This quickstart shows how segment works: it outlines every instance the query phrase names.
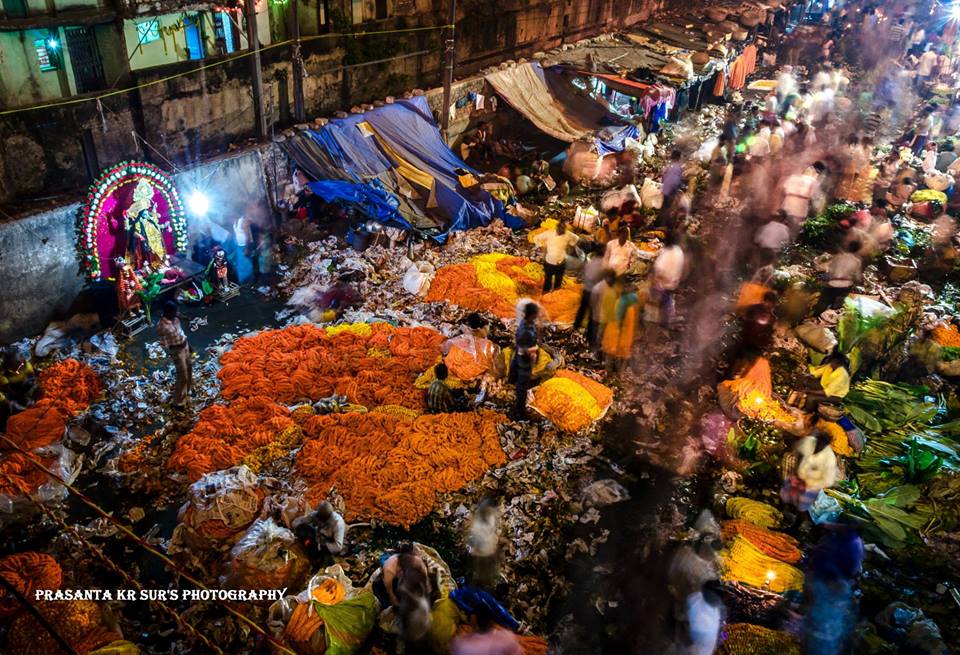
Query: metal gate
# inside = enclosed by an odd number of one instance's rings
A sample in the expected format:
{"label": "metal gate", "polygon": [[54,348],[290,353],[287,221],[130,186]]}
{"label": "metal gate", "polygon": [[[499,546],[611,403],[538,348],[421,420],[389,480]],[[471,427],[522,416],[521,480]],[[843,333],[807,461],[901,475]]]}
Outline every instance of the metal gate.
{"label": "metal gate", "polygon": [[82,94],[104,89],[105,85],[102,64],[93,28],[89,27],[72,27],[66,29],[66,40],[71,60],[78,94]]}

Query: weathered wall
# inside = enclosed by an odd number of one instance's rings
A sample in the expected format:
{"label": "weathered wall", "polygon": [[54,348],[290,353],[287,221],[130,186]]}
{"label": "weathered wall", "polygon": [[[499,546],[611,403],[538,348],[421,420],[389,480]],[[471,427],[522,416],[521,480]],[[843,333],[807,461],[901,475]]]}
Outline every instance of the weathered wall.
{"label": "weathered wall", "polygon": [[0,224],[0,286],[4,291],[0,295],[0,342],[5,343],[42,331],[51,318],[67,311],[82,286],[75,254],[74,218],[79,205],[69,205],[12,222]]}
{"label": "weathered wall", "polygon": [[[18,220],[0,223],[0,289],[4,290],[0,295],[0,345],[42,331],[51,320],[63,318],[84,286],[84,279],[79,275],[75,247],[75,223],[79,205],[75,203]],[[202,190],[211,199],[211,212],[204,220],[188,218],[191,239],[209,230],[212,223],[226,226],[242,212],[247,211],[251,204],[267,207],[267,189],[261,150],[251,150],[239,155],[224,157],[176,175],[177,186],[185,196],[193,190]]]}

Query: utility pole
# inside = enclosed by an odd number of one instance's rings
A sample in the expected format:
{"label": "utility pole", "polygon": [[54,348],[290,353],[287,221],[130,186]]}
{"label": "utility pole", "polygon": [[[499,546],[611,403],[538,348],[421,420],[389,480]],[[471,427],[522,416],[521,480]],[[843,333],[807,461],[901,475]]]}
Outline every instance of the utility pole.
{"label": "utility pole", "polygon": [[289,20],[290,26],[289,35],[292,40],[291,47],[291,55],[293,82],[294,110],[294,119],[296,123],[303,123],[305,116],[303,88],[303,63],[301,51],[300,32],[298,9],[298,0],[289,0]]}
{"label": "utility pole", "polygon": [[252,86],[256,125],[256,134],[258,139],[264,139],[267,134],[267,124],[263,101],[263,85],[259,42],[257,25],[256,0],[245,0],[248,48],[254,53],[251,58],[252,76]]}
{"label": "utility pole", "polygon": [[455,32],[456,10],[456,0],[449,0],[449,8],[445,46],[445,70],[443,74],[443,110],[441,118],[441,131],[445,141],[448,136],[450,107],[451,103],[451,92],[455,63]]}

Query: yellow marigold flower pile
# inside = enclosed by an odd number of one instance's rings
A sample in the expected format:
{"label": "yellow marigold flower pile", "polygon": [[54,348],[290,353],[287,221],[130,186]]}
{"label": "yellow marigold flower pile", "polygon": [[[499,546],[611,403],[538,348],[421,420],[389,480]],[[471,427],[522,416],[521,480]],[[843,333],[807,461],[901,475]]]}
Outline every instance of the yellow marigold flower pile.
{"label": "yellow marigold flower pile", "polygon": [[856,455],[851,447],[845,430],[838,424],[834,422],[820,419],[815,426],[830,436],[831,440],[831,448],[836,454],[846,457],[852,457]]}
{"label": "yellow marigold flower pile", "polygon": [[769,556],[789,564],[795,564],[802,559],[802,553],[799,548],[797,540],[786,534],[770,530],[741,519],[725,520],[722,525],[722,534],[724,541],[731,542],[738,536],[745,538],[760,551]]}
{"label": "yellow marigold flower pile", "polygon": [[726,636],[722,643],[717,648],[716,655],[801,655],[801,649],[793,637],[787,633],[747,623],[733,623],[724,627],[723,632]]}
{"label": "yellow marigold flower pile", "polygon": [[[99,648],[122,638],[120,634],[112,631],[104,626],[100,607],[96,602],[79,600],[67,601],[42,601],[34,601],[34,606],[78,655],[86,655]],[[29,612],[23,612],[11,624],[7,639],[7,651],[19,655],[49,655],[53,653],[62,653],[62,649],[46,629]]]}
{"label": "yellow marigold flower pile", "polygon": [[491,467],[506,463],[506,457],[500,445],[497,426],[504,419],[501,414],[486,410],[476,412],[426,415],[412,419],[379,412],[320,415],[308,419],[303,425],[306,440],[296,459],[296,470],[308,485],[307,498],[314,503],[325,498],[334,487],[344,499],[348,519],[376,518],[392,524],[408,527],[428,514],[436,503],[436,494],[452,491],[481,476]]}
{"label": "yellow marigold flower pile", "polygon": [[516,311],[516,305],[520,298],[529,297],[539,300],[544,307],[550,320],[559,325],[571,325],[579,302],[581,286],[577,284],[569,284],[540,297],[544,275],[542,265],[525,258],[499,253],[488,253],[471,258],[468,263],[445,266],[438,270],[426,297],[427,302],[449,302],[473,311],[488,311],[502,318],[514,318]]}
{"label": "yellow marigold flower pile", "polygon": [[960,347],[960,332],[954,324],[950,323],[942,323],[932,330],[932,338],[938,344],[945,347]]}
{"label": "yellow marigold flower pile", "polygon": [[776,593],[803,590],[803,573],[797,568],[763,553],[745,537],[736,535],[730,546],[721,553],[722,567],[722,580],[738,582],[759,588],[765,588]]}
{"label": "yellow marigold flower pile", "polygon": [[743,497],[732,497],[727,500],[725,510],[731,518],[744,520],[755,525],[765,528],[772,528],[778,526],[783,518],[782,513],[771,505]]}
{"label": "yellow marigold flower pile", "polygon": [[612,402],[613,397],[611,389],[574,371],[560,370],[555,376],[534,388],[530,406],[563,431],[576,432],[586,428],[602,416]]}

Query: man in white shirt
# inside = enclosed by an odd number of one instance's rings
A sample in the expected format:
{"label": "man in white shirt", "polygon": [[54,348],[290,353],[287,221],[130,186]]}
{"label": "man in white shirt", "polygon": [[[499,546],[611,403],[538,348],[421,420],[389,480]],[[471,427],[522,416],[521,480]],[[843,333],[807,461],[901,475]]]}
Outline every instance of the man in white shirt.
{"label": "man in white shirt", "polygon": [[785,180],[783,188],[784,194],[782,209],[792,222],[795,229],[799,228],[808,215],[812,198],[816,195],[819,185],[819,172],[824,165],[818,162],[813,166],[809,167],[801,174],[795,174],[790,176]]}
{"label": "man in white shirt", "polygon": [[920,57],[917,66],[917,84],[922,85],[928,82],[933,74],[938,61],[938,54],[931,49],[927,49]]}
{"label": "man in white shirt", "polygon": [[535,237],[534,244],[545,249],[544,264],[544,273],[543,294],[547,293],[554,289],[559,289],[562,285],[568,248],[576,245],[580,239],[574,234],[567,231],[565,223],[561,221],[557,225],[556,230],[543,232]]}
{"label": "man in white shirt", "polygon": [[770,218],[756,233],[754,242],[759,248],[762,262],[757,262],[761,265],[773,263],[778,255],[790,242],[791,237],[789,228],[786,224],[786,215],[781,211],[779,216]]}
{"label": "man in white shirt", "polygon": [[639,253],[638,249],[629,239],[629,229],[625,226],[621,226],[618,231],[618,237],[607,244],[603,260],[605,268],[613,271],[617,277],[626,274],[638,257]]}

